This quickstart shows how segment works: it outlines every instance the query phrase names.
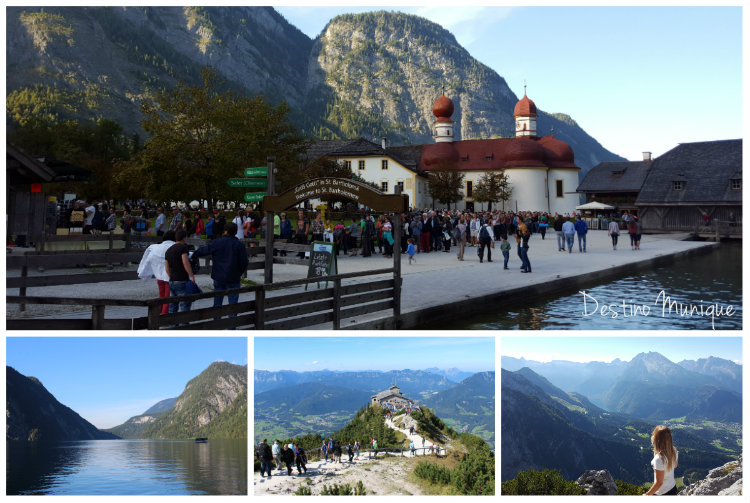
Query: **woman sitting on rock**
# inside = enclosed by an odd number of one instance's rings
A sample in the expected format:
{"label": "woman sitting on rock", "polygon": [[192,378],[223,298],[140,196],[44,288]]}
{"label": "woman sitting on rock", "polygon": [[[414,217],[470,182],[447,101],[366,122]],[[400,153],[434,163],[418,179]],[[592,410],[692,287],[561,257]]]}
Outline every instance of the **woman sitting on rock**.
{"label": "woman sitting on rock", "polygon": [[654,429],[651,437],[654,453],[655,454],[651,464],[654,470],[654,482],[652,486],[645,495],[677,495],[676,483],[674,477],[674,470],[678,464],[678,454],[673,445],[671,431],[667,426],[659,425]]}

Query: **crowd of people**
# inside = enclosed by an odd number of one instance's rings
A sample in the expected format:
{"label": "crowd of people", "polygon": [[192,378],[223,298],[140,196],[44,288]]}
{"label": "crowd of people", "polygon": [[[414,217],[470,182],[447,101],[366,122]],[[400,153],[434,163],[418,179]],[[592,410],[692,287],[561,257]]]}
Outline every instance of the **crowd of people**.
{"label": "crowd of people", "polygon": [[[406,254],[411,265],[419,254],[456,251],[456,259],[463,262],[467,248],[475,248],[480,263],[493,261],[492,252],[497,246],[503,258],[503,269],[508,271],[513,241],[522,273],[531,273],[530,242],[532,235],[537,234],[545,241],[548,227],[552,227],[556,235],[558,251],[572,253],[577,236],[578,253],[586,253],[588,225],[581,215],[564,215],[541,212],[508,212],[500,210],[474,212],[466,210],[413,210],[400,214],[400,250],[394,250],[394,215],[362,211],[349,220],[340,219],[335,224],[318,212],[308,213],[301,208],[293,212],[275,213],[273,220],[274,239],[302,244],[318,241],[334,242],[336,254],[369,257],[380,254],[387,259],[397,253]],[[163,207],[157,207],[153,231],[164,239],[162,243],[148,247],[139,267],[139,277],[156,278],[160,297],[177,297],[197,293],[194,275],[199,257],[212,257],[213,265],[211,275],[216,291],[235,290],[241,287],[240,281],[247,268],[247,254],[245,238],[265,236],[266,218],[248,209],[239,209],[230,222],[216,209],[204,223],[200,212],[192,214],[174,205],[168,220]],[[640,250],[642,227],[637,217],[626,212],[622,216],[622,223],[630,238],[632,250]],[[98,222],[96,207],[86,206],[81,209],[84,226]],[[612,220],[607,229],[615,251],[621,230],[619,222]],[[191,253],[185,239],[192,236],[208,238],[208,243]],[[163,306],[162,313],[190,311],[190,302],[182,302]],[[133,218],[125,210],[120,224],[129,232],[135,229]],[[111,216],[103,220],[107,226],[116,225],[116,219]],[[228,295],[229,304],[238,303],[239,294]],[[222,306],[223,296],[214,297],[214,306]],[[274,249],[274,254],[286,255],[286,250]],[[299,252],[298,257],[305,258],[304,252]],[[81,206],[77,201],[74,208]]]}

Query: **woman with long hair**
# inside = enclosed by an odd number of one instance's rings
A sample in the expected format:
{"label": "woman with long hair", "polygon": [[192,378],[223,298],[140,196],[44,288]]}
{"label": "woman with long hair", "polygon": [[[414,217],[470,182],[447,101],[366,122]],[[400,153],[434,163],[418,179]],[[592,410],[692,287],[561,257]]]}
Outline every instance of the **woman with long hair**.
{"label": "woman with long hair", "polygon": [[676,495],[677,493],[674,471],[678,464],[678,454],[673,445],[671,431],[667,426],[659,425],[653,431],[651,438],[654,453],[654,457],[651,462],[654,470],[654,482],[652,486],[645,495]]}

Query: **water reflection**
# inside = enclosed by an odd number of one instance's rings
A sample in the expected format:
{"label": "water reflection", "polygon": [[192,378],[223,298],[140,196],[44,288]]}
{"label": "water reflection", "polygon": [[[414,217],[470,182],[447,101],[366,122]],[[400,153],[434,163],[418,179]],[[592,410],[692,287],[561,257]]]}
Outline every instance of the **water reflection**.
{"label": "water reflection", "polygon": [[118,495],[153,494],[247,494],[247,442],[243,440],[212,440],[205,444],[197,444],[191,441],[129,440],[99,440],[95,441],[63,442],[52,444],[30,444],[22,442],[6,442],[6,470],[7,494],[99,494]]}
{"label": "water reflection", "polygon": [[[723,243],[712,252],[679,260],[671,264],[645,272],[586,288],[587,298],[576,290],[560,297],[540,297],[530,305],[510,305],[487,314],[472,315],[470,321],[457,321],[449,325],[427,326],[423,328],[456,330],[463,329],[541,330],[548,329],[637,330],[650,329],[712,329],[711,311],[732,307],[732,315],[713,316],[713,328],[720,330],[742,330],[742,246],[737,243]],[[674,313],[680,303],[688,309],[694,306],[691,317]],[[663,291],[670,300],[664,308],[664,298],[658,295]],[[677,303],[670,313],[671,302]]]}

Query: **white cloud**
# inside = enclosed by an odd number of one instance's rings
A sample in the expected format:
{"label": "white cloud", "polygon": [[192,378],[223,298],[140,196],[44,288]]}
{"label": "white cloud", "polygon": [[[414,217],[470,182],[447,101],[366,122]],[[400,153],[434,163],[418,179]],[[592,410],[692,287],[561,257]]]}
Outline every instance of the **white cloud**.
{"label": "white cloud", "polygon": [[312,360],[311,365],[317,365],[319,363],[316,359],[315,361],[313,361]]}
{"label": "white cloud", "polygon": [[463,6],[459,7],[435,6],[418,7],[415,13],[440,25],[454,35],[459,44],[466,48],[479,39],[485,37],[484,32],[489,29],[497,30],[497,23],[506,19],[512,11],[512,7]]}

